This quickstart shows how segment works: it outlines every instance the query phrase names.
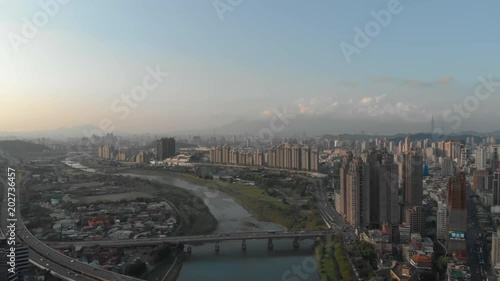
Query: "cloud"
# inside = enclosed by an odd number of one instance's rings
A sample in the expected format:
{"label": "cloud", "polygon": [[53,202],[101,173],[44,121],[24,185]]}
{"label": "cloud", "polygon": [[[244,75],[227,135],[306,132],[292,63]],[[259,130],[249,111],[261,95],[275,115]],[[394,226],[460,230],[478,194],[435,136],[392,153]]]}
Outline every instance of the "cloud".
{"label": "cloud", "polygon": [[362,99],[361,102],[363,104],[367,104],[371,103],[372,99],[371,97],[366,97]]}
{"label": "cloud", "polygon": [[[391,119],[403,121],[413,122],[417,119],[422,120],[430,119],[430,114],[424,109],[410,102],[397,101],[385,94],[373,96],[365,96],[357,102],[353,102],[353,99],[345,100],[338,100],[334,101],[328,97],[315,97],[306,99],[304,98],[296,101],[291,105],[287,105],[290,111],[305,116],[320,116],[332,118],[345,118],[358,119],[391,120]],[[270,114],[270,111],[265,111],[262,113]]]}

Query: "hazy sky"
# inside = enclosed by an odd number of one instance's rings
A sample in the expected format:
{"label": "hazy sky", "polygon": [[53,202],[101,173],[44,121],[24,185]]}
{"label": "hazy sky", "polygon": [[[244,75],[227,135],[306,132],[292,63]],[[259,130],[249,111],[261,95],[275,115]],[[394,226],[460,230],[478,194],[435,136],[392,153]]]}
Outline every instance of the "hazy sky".
{"label": "hazy sky", "polygon": [[[457,125],[453,105],[471,101],[479,77],[499,77],[500,56],[499,17],[500,2],[496,1],[406,0],[399,3],[397,10],[365,47],[354,43],[355,27],[362,29],[375,18],[370,11],[388,10],[388,4],[396,1],[352,1],[244,0],[221,15],[214,6],[221,8],[238,0],[220,0],[216,6],[212,0],[131,1],[62,1],[57,10],[46,17],[47,23],[43,26],[43,16],[47,14],[37,1],[0,0],[0,131],[27,131],[52,129],[88,124],[97,125],[107,117],[118,131],[149,132],[216,127],[241,118],[251,119],[268,118],[272,109],[286,107],[288,111],[317,118],[338,118],[342,120],[396,120],[409,126],[417,120],[428,122],[432,115],[447,127]],[[485,131],[498,129],[500,97],[498,89],[470,109],[455,129]],[[120,98],[143,84],[148,68],[170,73],[156,88],[147,91],[144,100],[127,106],[130,112],[125,114]],[[340,47],[342,42],[359,48],[348,63]],[[446,122],[440,121],[446,110],[453,110]],[[28,22],[37,28],[36,32],[26,33]],[[53,3],[57,0],[41,0],[40,3]]]}

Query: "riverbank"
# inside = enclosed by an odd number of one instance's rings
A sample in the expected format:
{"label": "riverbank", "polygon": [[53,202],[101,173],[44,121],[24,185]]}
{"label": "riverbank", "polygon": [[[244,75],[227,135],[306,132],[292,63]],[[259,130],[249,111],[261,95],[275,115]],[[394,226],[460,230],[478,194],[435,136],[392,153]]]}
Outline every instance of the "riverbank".
{"label": "riverbank", "polygon": [[200,178],[194,175],[185,173],[175,173],[163,171],[143,170],[132,169],[126,172],[135,173],[139,173],[160,176],[168,176],[177,177],[188,182],[226,193],[260,221],[271,222],[282,226],[287,229],[294,230],[316,230],[325,228],[324,222],[322,221],[320,216],[315,209],[301,209],[288,203],[280,198],[271,196],[262,189],[257,186],[252,186],[239,183],[233,183],[216,180]]}
{"label": "riverbank", "polygon": [[262,189],[256,186],[247,185],[239,183],[233,183],[201,178],[190,174],[175,174],[187,181],[219,190],[231,196],[248,211],[257,217],[258,220],[276,223],[283,226],[288,229],[295,230],[316,230],[324,228],[324,224],[316,210],[311,210],[301,209],[286,202],[279,198],[271,196]]}
{"label": "riverbank", "polygon": [[201,199],[197,198],[193,198],[193,196],[190,192],[178,187],[157,181],[153,181],[149,184],[153,187],[146,192],[150,192],[153,196],[166,199],[173,203],[179,212],[182,218],[182,226],[176,231],[176,235],[197,235],[206,234],[214,232],[217,228],[218,221],[213,215]]}

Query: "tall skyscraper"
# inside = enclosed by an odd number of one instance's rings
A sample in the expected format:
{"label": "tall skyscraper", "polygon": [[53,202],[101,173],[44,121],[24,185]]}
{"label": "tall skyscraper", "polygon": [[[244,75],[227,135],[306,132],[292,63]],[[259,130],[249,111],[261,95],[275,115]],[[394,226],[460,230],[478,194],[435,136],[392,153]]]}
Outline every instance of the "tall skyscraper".
{"label": "tall skyscraper", "polygon": [[484,170],[477,170],[473,172],[473,183],[472,188],[477,191],[482,191],[488,188],[488,179],[489,175],[488,171]]}
{"label": "tall skyscraper", "polygon": [[433,116],[432,115],[431,122],[431,133],[434,133],[435,129],[435,124]]}
{"label": "tall skyscraper", "polygon": [[167,158],[174,156],[175,156],[175,139],[173,138],[159,138],[157,141],[157,145],[156,147],[157,151],[156,160],[158,161],[162,161]]}
{"label": "tall skyscraper", "polygon": [[404,148],[403,152],[409,152],[410,150],[410,141],[409,137],[406,137],[405,140],[404,144]]}
{"label": "tall skyscraper", "polygon": [[447,205],[442,203],[443,202],[438,202],[437,219],[437,232],[436,230],[437,239],[444,241],[447,239],[448,235],[447,214]]}
{"label": "tall skyscraper", "polygon": [[379,166],[379,159],[378,159],[380,155],[378,151],[372,148],[366,153],[366,163],[369,169],[369,182],[370,190],[369,188],[370,214],[370,224],[381,224],[380,217],[380,191]]}
{"label": "tall skyscraper", "polygon": [[487,155],[487,151],[485,147],[481,146],[476,149],[475,159],[476,169],[479,170],[486,170]]}
{"label": "tall skyscraper", "polygon": [[393,155],[389,154],[383,154],[382,161],[378,167],[379,191],[379,209],[380,223],[387,223],[391,225],[396,225],[401,223],[400,213],[399,190],[399,186],[398,165],[394,161]]}
{"label": "tall skyscraper", "polygon": [[346,218],[347,212],[347,208],[348,204],[347,199],[348,195],[347,178],[347,174],[349,170],[350,164],[353,158],[352,152],[349,151],[345,157],[343,159],[340,170],[340,199],[339,206],[336,206],[338,212],[345,218]]}
{"label": "tall skyscraper", "polygon": [[370,193],[369,170],[368,166],[360,157],[356,157],[350,164],[346,177],[347,194],[346,203],[346,219],[353,227],[369,226],[370,222],[370,202],[369,197]]}
{"label": "tall skyscraper", "polygon": [[[500,158],[499,154],[498,147],[499,146],[495,145],[493,146],[492,147],[491,167],[491,170],[494,172],[500,172]],[[496,144],[496,138],[494,141],[495,141]]]}
{"label": "tall skyscraper", "polygon": [[423,166],[422,157],[419,150],[413,150],[402,154],[402,170],[401,168],[402,175],[402,183],[403,201],[405,209],[405,223],[411,226],[411,231],[413,232],[421,233],[422,229],[422,225],[421,221],[415,221],[422,219],[422,207],[423,187],[422,164]]}
{"label": "tall skyscraper", "polygon": [[456,250],[466,250],[465,234],[467,229],[467,208],[466,204],[467,196],[466,190],[467,184],[464,172],[460,172],[457,177],[450,177],[448,183],[448,209],[447,213],[448,217],[447,221],[448,225],[447,248],[448,252],[450,253]]}
{"label": "tall skyscraper", "polygon": [[493,200],[493,205],[500,205],[500,172],[495,172],[493,176],[492,182]]}

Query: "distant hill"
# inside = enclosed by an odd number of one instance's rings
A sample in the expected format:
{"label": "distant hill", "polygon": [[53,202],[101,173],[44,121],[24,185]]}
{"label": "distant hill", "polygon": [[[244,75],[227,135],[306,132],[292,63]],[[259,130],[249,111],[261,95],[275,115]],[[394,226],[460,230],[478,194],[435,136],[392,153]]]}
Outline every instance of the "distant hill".
{"label": "distant hill", "polygon": [[46,146],[33,143],[19,140],[8,140],[4,141],[0,141],[0,149],[10,154],[34,153],[40,153],[47,150],[51,150],[50,148]]}

